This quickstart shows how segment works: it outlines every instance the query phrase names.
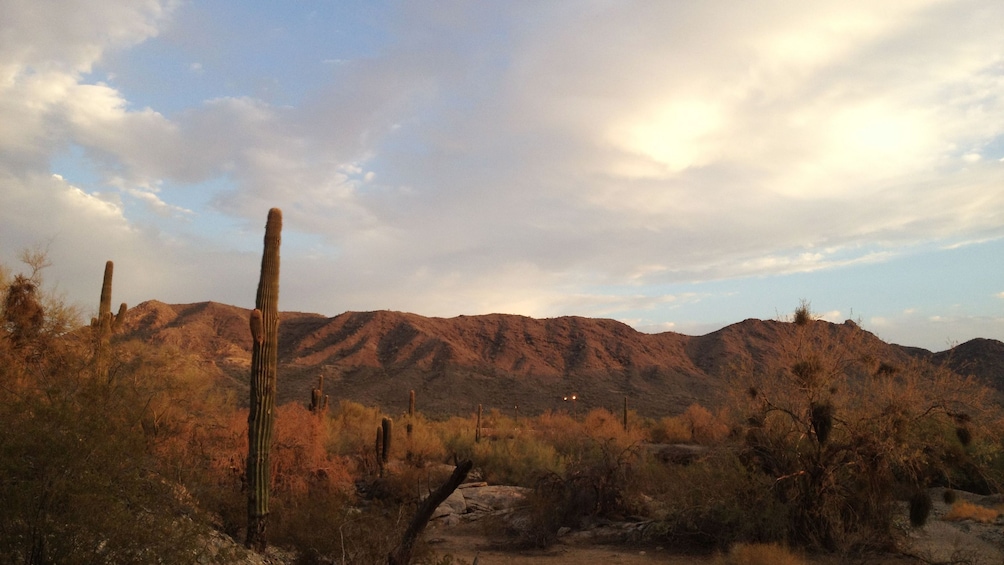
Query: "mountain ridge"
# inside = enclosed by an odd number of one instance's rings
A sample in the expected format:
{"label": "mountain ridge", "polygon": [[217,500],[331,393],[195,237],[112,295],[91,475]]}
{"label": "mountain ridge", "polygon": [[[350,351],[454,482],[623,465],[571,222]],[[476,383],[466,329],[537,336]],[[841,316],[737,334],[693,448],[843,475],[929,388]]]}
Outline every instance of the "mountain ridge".
{"label": "mountain ridge", "polygon": [[[469,414],[477,405],[511,411],[518,405],[523,413],[565,409],[582,410],[600,406],[616,411],[626,396],[631,406],[647,417],[678,413],[694,402],[715,405],[734,367],[743,365],[763,370],[773,362],[792,326],[788,321],[746,319],[700,337],[671,332],[645,334],[617,320],[574,316],[538,319],[519,315],[495,314],[441,318],[384,310],[345,313],[333,317],[301,312],[281,312],[279,334],[279,402],[306,401],[320,374],[325,376],[325,390],[335,402],[346,399],[377,406],[393,414],[406,408],[409,389],[417,390],[419,409],[431,415]],[[169,305],[152,299],[131,309],[122,328],[125,337],[176,347],[195,355],[239,389],[246,387],[251,341],[248,325],[249,309],[213,302]],[[1004,343],[990,340],[968,342],[953,349],[955,356],[887,343],[850,321],[838,324],[816,320],[825,342],[873,356],[884,363],[901,366],[916,358],[945,364],[958,372],[970,368],[977,377],[1000,389],[1004,381]],[[564,398],[573,394],[578,398],[570,407]]]}

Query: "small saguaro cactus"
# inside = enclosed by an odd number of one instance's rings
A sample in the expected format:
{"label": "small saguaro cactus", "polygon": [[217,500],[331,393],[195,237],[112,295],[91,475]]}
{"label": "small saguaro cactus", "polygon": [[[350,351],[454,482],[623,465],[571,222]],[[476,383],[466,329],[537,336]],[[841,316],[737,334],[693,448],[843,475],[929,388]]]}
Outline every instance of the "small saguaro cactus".
{"label": "small saguaro cactus", "polygon": [[382,456],[383,450],[383,438],[384,434],[383,425],[376,427],[375,448],[374,452],[380,478],[383,476],[384,466],[384,461]]}
{"label": "small saguaro cactus", "polygon": [[318,376],[318,387],[311,390],[311,399],[309,409],[311,412],[322,416],[327,410],[329,397],[323,393],[324,375],[322,374]]}
{"label": "small saguaro cactus", "polygon": [[277,371],[279,266],[279,250],[281,239],[282,215],[278,207],[269,210],[264,239],[264,247],[255,307],[250,316],[250,329],[253,338],[250,383],[250,402],[248,420],[248,432],[249,446],[247,462],[248,509],[248,526],[245,546],[262,554],[267,546],[266,529],[269,506],[270,471],[269,458],[274,419]]}
{"label": "small saguaro cactus", "polygon": [[415,392],[412,388],[409,393],[409,398],[408,421],[406,428],[407,437],[410,441],[412,435],[413,429],[413,424],[415,416]]}
{"label": "small saguaro cactus", "polygon": [[482,412],[482,404],[478,404],[477,411],[476,425],[475,436],[475,442],[479,443],[481,439],[481,434]]}
{"label": "small saguaro cactus", "polygon": [[382,440],[380,457],[383,463],[388,463],[392,445],[393,423],[391,419],[384,417],[381,422]]}

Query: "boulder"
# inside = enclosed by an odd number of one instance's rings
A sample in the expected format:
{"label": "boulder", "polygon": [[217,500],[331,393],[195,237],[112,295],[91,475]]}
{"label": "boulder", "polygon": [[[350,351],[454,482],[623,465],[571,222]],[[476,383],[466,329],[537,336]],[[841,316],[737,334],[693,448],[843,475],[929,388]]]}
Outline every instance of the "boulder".
{"label": "boulder", "polygon": [[464,495],[461,490],[455,490],[446,500],[437,507],[432,516],[433,519],[455,514],[457,515],[466,513],[468,510]]}
{"label": "boulder", "polygon": [[532,489],[514,486],[493,485],[465,488],[460,490],[465,500],[468,512],[487,512],[511,510],[523,502],[528,494]]}

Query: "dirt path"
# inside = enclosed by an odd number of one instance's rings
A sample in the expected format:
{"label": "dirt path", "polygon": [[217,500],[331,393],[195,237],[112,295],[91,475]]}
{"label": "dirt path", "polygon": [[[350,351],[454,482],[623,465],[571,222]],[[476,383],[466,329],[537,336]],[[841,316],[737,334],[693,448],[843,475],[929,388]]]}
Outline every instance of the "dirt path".
{"label": "dirt path", "polygon": [[[657,546],[593,545],[580,541],[569,542],[565,540],[546,550],[522,551],[501,549],[490,541],[476,524],[445,526],[440,524],[431,527],[426,536],[434,551],[440,555],[451,555],[462,562],[471,563],[478,557],[478,565],[527,565],[532,564],[555,565],[640,565],[658,563],[677,565],[692,564],[709,565],[718,561],[714,555],[689,554]],[[896,525],[902,534],[899,545],[905,553],[917,557],[911,558],[901,555],[879,555],[866,559],[856,558],[852,561],[859,565],[900,565],[926,563],[965,563],[975,565],[998,565],[1004,561],[1003,515],[993,522],[984,524],[971,521],[949,522],[941,520],[950,507],[944,503],[942,489],[931,489],[934,506],[931,518],[923,528],[909,528],[905,503]],[[1001,508],[1001,497],[985,497],[959,492],[958,496],[983,506]],[[805,561],[811,565],[837,565],[846,561],[837,556],[812,556]]]}
{"label": "dirt path", "polygon": [[586,565],[590,564],[615,565],[650,565],[656,563],[678,565],[712,563],[713,558],[706,556],[673,554],[660,547],[587,545],[574,545],[558,544],[546,550],[507,550],[493,549],[484,537],[476,532],[452,532],[441,529],[430,533],[431,546],[440,555],[450,554],[456,559],[471,563],[478,556],[478,565],[527,565],[531,564],[554,565]]}

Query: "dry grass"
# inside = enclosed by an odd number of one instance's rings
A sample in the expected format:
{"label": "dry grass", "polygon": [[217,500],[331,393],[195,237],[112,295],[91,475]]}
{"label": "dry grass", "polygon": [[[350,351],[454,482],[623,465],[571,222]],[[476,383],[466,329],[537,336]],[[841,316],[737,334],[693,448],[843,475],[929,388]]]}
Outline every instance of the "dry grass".
{"label": "dry grass", "polygon": [[999,514],[998,510],[982,506],[966,501],[956,501],[942,519],[946,521],[955,521],[970,520],[983,523],[991,523],[995,521]]}
{"label": "dry grass", "polygon": [[741,543],[732,546],[728,554],[718,557],[715,561],[715,565],[806,565],[805,559],[780,544],[747,544]]}

